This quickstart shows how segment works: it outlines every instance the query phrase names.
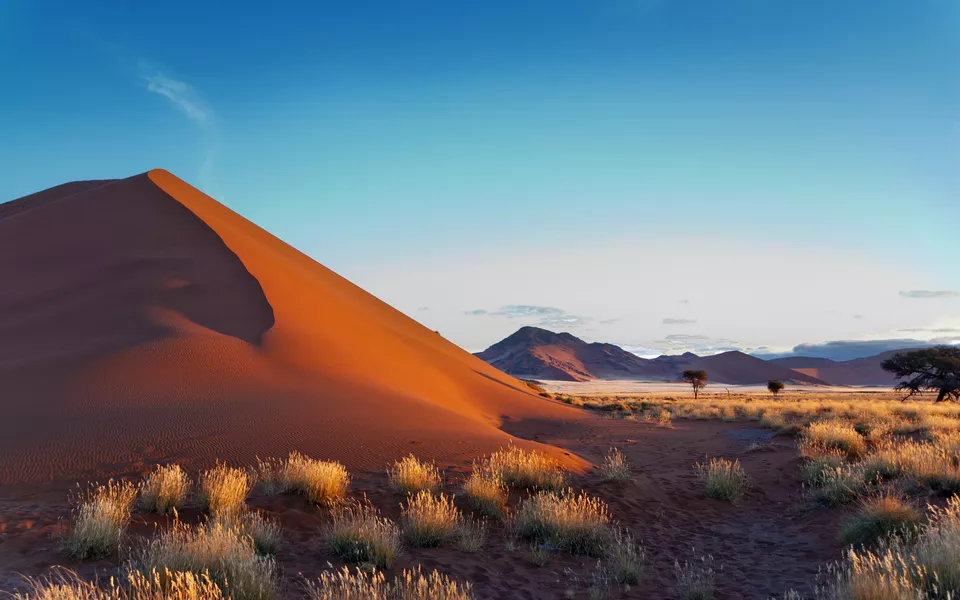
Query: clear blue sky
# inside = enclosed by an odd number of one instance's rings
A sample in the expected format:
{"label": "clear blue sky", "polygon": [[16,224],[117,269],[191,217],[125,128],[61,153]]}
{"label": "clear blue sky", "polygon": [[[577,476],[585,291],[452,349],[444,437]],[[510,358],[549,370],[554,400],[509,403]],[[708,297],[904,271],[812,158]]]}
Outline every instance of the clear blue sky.
{"label": "clear blue sky", "polygon": [[257,2],[2,0],[0,15],[0,202],[70,180],[129,176],[159,166],[170,170],[305,252],[467,348],[480,349],[521,325],[538,323],[649,352],[736,348],[782,350],[801,343],[894,338],[960,338],[960,244],[960,1],[946,0],[565,0]]}

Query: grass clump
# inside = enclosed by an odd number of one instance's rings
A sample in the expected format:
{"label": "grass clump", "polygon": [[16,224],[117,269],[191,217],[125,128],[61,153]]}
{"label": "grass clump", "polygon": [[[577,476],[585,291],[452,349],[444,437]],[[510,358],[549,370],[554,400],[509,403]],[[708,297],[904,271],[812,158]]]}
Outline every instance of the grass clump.
{"label": "grass clump", "polygon": [[606,549],[610,538],[611,515],[605,503],[599,499],[583,493],[576,493],[570,488],[559,493],[539,492],[522,502],[516,516],[516,525],[518,534],[526,539],[549,544],[555,548],[575,554],[582,554],[601,557]]}
{"label": "grass clump", "polygon": [[817,501],[834,506],[845,504],[853,501],[862,496],[869,489],[862,465],[853,465],[843,464],[834,468],[825,468],[819,473],[817,487],[814,488],[814,497]]}
{"label": "grass clump", "polygon": [[388,519],[380,517],[378,510],[368,502],[349,504],[332,510],[332,522],[327,532],[327,540],[335,554],[345,560],[352,562],[369,563],[380,569],[389,568],[400,549],[400,535],[394,523]]}
{"label": "grass clump", "polygon": [[350,482],[350,474],[340,462],[313,459],[294,451],[284,460],[275,460],[260,461],[256,469],[259,473],[260,483],[267,493],[281,492],[286,493],[297,493],[305,496],[312,502],[323,505],[332,506],[344,501]]}
{"label": "grass clump", "polygon": [[359,569],[353,572],[345,567],[339,571],[325,572],[316,580],[306,582],[302,588],[309,600],[473,600],[473,595],[470,583],[460,583],[436,571],[424,576],[419,566],[410,570],[405,570],[389,582],[380,571],[365,572]]}
{"label": "grass clump", "polygon": [[825,420],[811,423],[803,432],[803,436],[808,440],[829,449],[838,449],[850,457],[858,457],[863,455],[866,449],[866,444],[862,435],[851,425],[842,421],[834,420]]}
{"label": "grass clump", "polygon": [[486,523],[482,521],[463,520],[455,533],[457,549],[465,552],[474,553],[478,552],[482,549],[486,536]]}
{"label": "grass clump", "polygon": [[681,563],[675,560],[674,565],[674,571],[676,580],[675,589],[678,597],[684,600],[709,600],[714,597],[715,589],[715,573],[712,567],[713,563],[713,556],[704,556],[697,562],[692,563],[688,562]]}
{"label": "grass clump", "polygon": [[421,461],[412,454],[396,462],[388,471],[391,486],[396,490],[408,494],[423,491],[435,492],[440,487],[441,481],[440,472],[434,464]]}
{"label": "grass clump", "polygon": [[140,504],[149,510],[162,514],[166,514],[173,510],[181,507],[188,495],[190,487],[190,479],[180,466],[176,464],[160,466],[141,483],[140,490]]}
{"label": "grass clump", "polygon": [[566,479],[565,474],[560,464],[552,457],[544,453],[535,451],[526,451],[510,445],[507,449],[501,449],[490,456],[481,467],[496,475],[507,485],[515,488],[549,490],[559,490],[565,486]]}
{"label": "grass clump", "polygon": [[863,500],[858,514],[847,519],[842,526],[841,537],[845,543],[858,545],[871,544],[896,534],[903,534],[916,528],[920,523],[920,514],[911,504],[901,497],[896,495],[887,493]]}
{"label": "grass clump", "polygon": [[251,489],[251,477],[243,470],[229,467],[223,464],[219,464],[201,474],[199,483],[201,500],[205,509],[210,516],[216,519],[233,520],[245,509],[245,501]]}
{"label": "grass clump", "polygon": [[279,522],[266,516],[259,512],[250,510],[242,512],[233,523],[225,523],[236,528],[240,535],[248,536],[253,541],[255,551],[261,555],[276,555],[283,542],[282,529]]}
{"label": "grass clump", "polygon": [[599,472],[605,481],[622,482],[629,481],[631,477],[630,467],[626,457],[618,448],[611,448],[606,455],[603,462],[598,469]]}
{"label": "grass clump", "polygon": [[190,527],[178,522],[155,538],[148,540],[135,554],[131,562],[133,569],[144,573],[172,571],[207,576],[232,600],[267,600],[278,596],[277,566],[273,559],[257,554],[254,540],[240,527],[229,527],[215,520],[195,527]]}
{"label": "grass clump", "polygon": [[506,485],[498,474],[483,468],[474,470],[462,486],[465,494],[473,510],[486,517],[501,519],[505,514],[508,497],[508,489]]}
{"label": "grass clump", "polygon": [[642,577],[646,556],[644,547],[636,542],[627,529],[616,528],[611,534],[606,559],[607,569],[616,582],[621,584],[632,585],[638,584]]}
{"label": "grass clump", "polygon": [[108,556],[117,551],[130,519],[137,492],[136,487],[130,482],[109,480],[106,485],[98,485],[90,487],[77,498],[72,521],[63,543],[65,551],[76,560],[96,559]]}
{"label": "grass clump", "polygon": [[435,495],[427,491],[421,491],[409,498],[403,508],[401,516],[402,528],[407,541],[415,547],[434,547],[454,537],[461,525],[462,518],[451,497],[444,494]]}
{"label": "grass clump", "polygon": [[58,568],[51,576],[40,578],[25,578],[26,591],[14,593],[7,596],[12,600],[227,600],[222,591],[208,576],[189,573],[167,571],[143,573],[136,571],[127,574],[125,587],[120,585],[119,580],[111,578],[107,586],[100,586],[97,581],[90,582],[82,580],[75,572],[62,568]]}
{"label": "grass clump", "polygon": [[705,463],[698,463],[696,466],[698,478],[704,483],[708,497],[728,501],[734,504],[738,503],[749,484],[749,479],[746,473],[742,468],[738,460],[731,461],[721,458],[713,458]]}

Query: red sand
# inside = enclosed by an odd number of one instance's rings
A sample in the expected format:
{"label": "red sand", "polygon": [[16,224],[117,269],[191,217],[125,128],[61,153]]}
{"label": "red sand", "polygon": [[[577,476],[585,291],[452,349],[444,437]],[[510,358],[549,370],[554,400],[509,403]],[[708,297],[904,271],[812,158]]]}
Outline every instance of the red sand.
{"label": "red sand", "polygon": [[0,483],[15,484],[54,478],[78,479],[146,469],[155,462],[176,460],[194,467],[220,459],[249,463],[256,455],[282,455],[294,448],[314,456],[340,459],[355,469],[381,469],[393,458],[411,451],[446,460],[489,452],[511,440],[499,428],[504,419],[581,419],[579,412],[535,396],[521,382],[500,372],[372,296],[165,171],[158,170],[123,180],[71,183],[0,206],[0,343],[0,409]]}

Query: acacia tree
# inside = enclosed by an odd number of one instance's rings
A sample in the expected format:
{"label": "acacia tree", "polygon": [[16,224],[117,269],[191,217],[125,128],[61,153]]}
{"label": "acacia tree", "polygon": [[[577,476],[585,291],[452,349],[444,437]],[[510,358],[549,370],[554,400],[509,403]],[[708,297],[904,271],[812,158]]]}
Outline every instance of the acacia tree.
{"label": "acacia tree", "polygon": [[933,391],[937,393],[936,403],[947,399],[960,400],[960,347],[942,345],[926,349],[899,353],[881,363],[883,369],[894,374],[900,380],[895,389],[909,392],[904,400],[924,391]]}
{"label": "acacia tree", "polygon": [[695,396],[695,400],[698,396],[698,392],[706,385],[708,377],[706,371],[702,370],[684,370],[681,378],[692,386]]}
{"label": "acacia tree", "polygon": [[779,380],[770,380],[767,385],[767,389],[776,397],[780,391],[784,389],[785,386],[783,382]]}

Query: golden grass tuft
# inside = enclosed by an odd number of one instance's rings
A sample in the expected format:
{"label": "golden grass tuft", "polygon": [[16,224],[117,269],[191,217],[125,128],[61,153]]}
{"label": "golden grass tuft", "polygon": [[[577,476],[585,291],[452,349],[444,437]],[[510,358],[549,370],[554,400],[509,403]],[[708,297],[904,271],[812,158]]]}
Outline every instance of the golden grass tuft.
{"label": "golden grass tuft", "polygon": [[190,479],[180,466],[176,464],[158,466],[155,471],[146,477],[140,485],[140,504],[149,510],[162,514],[166,514],[182,506],[188,495],[190,487]]}
{"label": "golden grass tuft", "polygon": [[407,541],[415,547],[432,547],[440,545],[444,541],[454,538],[461,525],[462,519],[460,512],[454,505],[453,498],[443,494],[435,495],[426,491],[421,491],[410,497],[403,507],[401,515],[402,528]]}
{"label": "golden grass tuft", "polygon": [[526,539],[549,544],[561,550],[576,554],[595,556],[603,555],[609,543],[611,534],[610,525],[612,520],[609,510],[604,502],[598,498],[568,489],[558,493],[541,491],[522,502],[516,514],[516,526],[518,534]]}
{"label": "golden grass tuft", "polygon": [[201,500],[205,509],[212,518],[230,520],[236,518],[245,508],[245,501],[251,489],[251,478],[244,470],[230,467],[219,463],[213,468],[205,471],[200,475],[199,484]]}
{"label": "golden grass tuft", "polygon": [[630,465],[625,455],[617,448],[611,448],[605,456],[603,463],[598,467],[598,471],[605,481],[621,482],[625,482],[631,479]]}
{"label": "golden grass tuft", "polygon": [[506,485],[498,474],[489,470],[481,468],[475,468],[463,485],[463,490],[473,510],[482,515],[495,519],[500,519],[505,515],[508,496],[508,489]]}
{"label": "golden grass tuft", "polygon": [[424,576],[419,566],[410,570],[405,570],[388,583],[380,571],[365,572],[358,569],[352,572],[345,567],[338,571],[322,573],[317,580],[304,582],[303,589],[309,600],[472,600],[473,596],[470,583],[460,583],[436,571]]}
{"label": "golden grass tuft", "polygon": [[57,568],[54,573],[47,577],[37,578],[25,578],[27,592],[19,592],[9,595],[10,600],[227,600],[222,591],[208,576],[189,573],[165,571],[152,571],[148,573],[130,572],[126,578],[126,586],[119,585],[117,580],[111,578],[107,586],[100,586],[97,581],[90,582],[82,580],[75,572],[62,568]]}
{"label": "golden grass tuft", "polygon": [[455,535],[457,549],[464,552],[473,553],[479,552],[483,547],[486,537],[486,521],[462,520]]}
{"label": "golden grass tuft", "polygon": [[862,435],[850,424],[837,420],[825,420],[811,423],[802,433],[805,438],[813,443],[819,444],[826,448],[839,450],[851,457],[857,457],[863,455],[866,449],[866,444]]}
{"label": "golden grass tuft", "polygon": [[149,540],[134,553],[131,563],[132,568],[145,573],[168,571],[193,573],[197,575],[207,575],[231,600],[266,600],[277,597],[279,587],[276,564],[272,558],[257,554],[254,541],[242,528],[229,527],[215,520],[192,528],[178,521],[156,537]]}
{"label": "golden grass tuft", "polygon": [[248,510],[243,512],[232,522],[226,521],[224,525],[236,529],[239,535],[250,537],[253,542],[255,551],[261,555],[276,555],[283,543],[282,529],[279,522],[257,511]]}
{"label": "golden grass tuft", "polygon": [[842,524],[841,537],[845,543],[858,545],[871,544],[897,534],[903,534],[916,528],[920,523],[920,515],[916,508],[902,497],[891,493],[885,493],[862,500],[860,510],[856,515],[849,518]]}
{"label": "golden grass tuft", "polygon": [[749,478],[741,466],[738,460],[730,461],[726,459],[714,457],[705,463],[697,463],[696,468],[698,477],[705,485],[707,496],[715,499],[726,500],[734,504],[738,503],[749,484]]}
{"label": "golden grass tuft", "polygon": [[131,482],[109,480],[106,485],[91,486],[77,498],[72,520],[63,544],[65,551],[76,560],[96,559],[108,556],[117,551],[130,519],[137,492],[136,488]]}
{"label": "golden grass tuft", "polygon": [[341,463],[333,461],[323,461],[310,458],[298,452],[291,452],[285,460],[270,459],[260,460],[255,468],[261,485],[267,493],[281,492],[302,494],[312,502],[323,505],[332,506],[343,502],[346,498],[346,493],[350,483],[350,474]]}
{"label": "golden grass tuft", "polygon": [[561,489],[565,486],[566,478],[563,468],[554,458],[544,453],[536,451],[526,451],[510,445],[507,449],[499,450],[486,459],[481,468],[499,476],[502,481],[511,487],[529,489],[556,490]]}
{"label": "golden grass tuft", "polygon": [[435,492],[441,486],[441,475],[435,464],[425,462],[420,460],[412,454],[395,462],[393,466],[387,471],[391,485],[396,490],[408,494],[423,491]]}
{"label": "golden grass tuft", "polygon": [[380,517],[378,510],[368,502],[359,502],[334,508],[331,513],[332,522],[327,531],[326,536],[328,543],[335,554],[345,560],[352,562],[369,563],[381,569],[389,568],[400,549],[400,535],[394,523],[388,519]]}

